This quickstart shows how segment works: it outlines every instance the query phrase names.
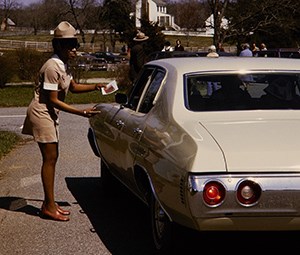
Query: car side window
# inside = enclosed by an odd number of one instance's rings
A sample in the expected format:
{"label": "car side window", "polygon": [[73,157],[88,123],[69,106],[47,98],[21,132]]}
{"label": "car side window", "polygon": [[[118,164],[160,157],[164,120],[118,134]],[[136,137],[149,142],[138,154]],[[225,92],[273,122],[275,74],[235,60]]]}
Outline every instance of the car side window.
{"label": "car side window", "polygon": [[153,67],[148,67],[144,69],[138,78],[137,82],[135,82],[129,97],[129,101],[128,105],[130,109],[136,110],[144,89],[146,87],[150,84],[152,76],[153,71],[154,73],[155,68]]}
{"label": "car side window", "polygon": [[138,108],[138,111],[142,113],[147,113],[150,111],[154,104],[153,103],[156,95],[162,83],[165,76],[165,72],[162,70],[157,69],[154,73],[153,73],[151,81],[149,85],[146,89],[145,95],[144,96]]}

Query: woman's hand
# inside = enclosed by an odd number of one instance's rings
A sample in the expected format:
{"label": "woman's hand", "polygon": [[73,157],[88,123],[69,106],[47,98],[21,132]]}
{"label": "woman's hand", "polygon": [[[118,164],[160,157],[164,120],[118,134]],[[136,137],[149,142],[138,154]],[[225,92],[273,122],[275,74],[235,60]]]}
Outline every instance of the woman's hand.
{"label": "woman's hand", "polygon": [[98,83],[100,84],[95,84],[95,90],[99,90],[100,91],[102,87],[106,87],[106,84],[102,84]]}
{"label": "woman's hand", "polygon": [[98,110],[97,111],[95,107],[91,108],[89,108],[82,111],[83,114],[81,115],[88,118],[93,116],[99,113],[100,113],[102,112]]}

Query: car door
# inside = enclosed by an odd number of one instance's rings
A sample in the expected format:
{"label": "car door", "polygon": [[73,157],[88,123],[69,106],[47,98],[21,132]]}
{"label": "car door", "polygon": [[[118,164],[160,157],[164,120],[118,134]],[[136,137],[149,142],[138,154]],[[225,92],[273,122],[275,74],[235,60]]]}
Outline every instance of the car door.
{"label": "car door", "polygon": [[[122,174],[122,178],[126,179],[126,184],[130,186],[131,189],[136,189],[133,173],[134,175],[133,167],[136,156],[142,157],[146,157],[148,153],[147,148],[140,146],[140,140],[143,134],[145,128],[145,124],[152,108],[154,99],[159,89],[163,82],[165,75],[165,70],[158,68],[149,67],[144,70],[145,74],[144,77],[146,80],[141,81],[144,85],[142,93],[138,100],[135,108],[124,122],[124,126],[120,131],[120,136],[119,140],[123,148],[120,152],[120,163],[122,164],[121,168],[123,172]],[[132,100],[136,102],[136,93],[134,92],[131,96]],[[138,95],[141,92],[137,92]]]}
{"label": "car door", "polygon": [[[129,147],[129,143],[127,137],[129,135],[133,136],[133,132],[127,125],[127,120],[134,116],[140,99],[142,95],[144,88],[147,87],[151,80],[152,74],[155,68],[147,68],[140,76],[139,80],[135,83],[129,99],[126,105],[115,104],[110,110],[105,119],[105,126],[108,134],[102,134],[106,136],[102,138],[102,144],[104,143],[105,148],[103,157],[110,167],[112,172],[120,179],[124,179],[125,172],[127,171],[127,165],[132,163],[131,155]],[[126,134],[124,137],[123,133]]]}

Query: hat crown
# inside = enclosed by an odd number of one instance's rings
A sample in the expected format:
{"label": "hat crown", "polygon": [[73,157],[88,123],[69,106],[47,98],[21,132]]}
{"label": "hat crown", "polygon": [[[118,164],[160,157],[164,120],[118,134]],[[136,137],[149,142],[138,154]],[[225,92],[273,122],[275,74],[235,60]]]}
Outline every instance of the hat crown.
{"label": "hat crown", "polygon": [[54,38],[75,38],[76,32],[75,28],[68,22],[67,21],[63,21],[55,28],[54,33]]}
{"label": "hat crown", "polygon": [[136,38],[139,39],[144,39],[145,38],[145,34],[143,32],[139,32],[139,34],[138,32]]}
{"label": "hat crown", "polygon": [[136,41],[143,41],[148,39],[149,37],[144,34],[143,32],[139,31],[138,32],[135,38],[133,39]]}

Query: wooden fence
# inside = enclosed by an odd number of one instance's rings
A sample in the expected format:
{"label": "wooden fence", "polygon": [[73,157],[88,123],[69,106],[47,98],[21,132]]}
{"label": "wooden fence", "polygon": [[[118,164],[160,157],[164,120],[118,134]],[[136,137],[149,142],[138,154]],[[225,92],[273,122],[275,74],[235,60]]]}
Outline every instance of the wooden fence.
{"label": "wooden fence", "polygon": [[[44,42],[28,41],[10,40],[0,39],[0,50],[8,50],[25,48],[28,49],[33,49],[39,51],[46,52],[50,52],[53,50],[51,42]],[[81,46],[80,50],[88,52],[102,51],[103,49],[102,45],[98,44],[94,44],[88,43],[82,44],[81,42]]]}
{"label": "wooden fence", "polygon": [[[50,52],[53,50],[51,42],[44,42],[28,41],[10,40],[0,39],[0,51],[3,50],[19,49],[23,48],[32,49],[39,51],[46,52]],[[103,51],[107,51],[107,49],[103,49],[103,45],[99,43],[98,44],[86,43],[85,44],[81,43],[80,44],[80,51],[89,52]],[[185,47],[185,50],[192,52],[205,51],[208,49],[205,47]],[[230,52],[236,52],[236,47],[226,47],[225,51]],[[116,49],[116,52],[121,52],[121,49]]]}

